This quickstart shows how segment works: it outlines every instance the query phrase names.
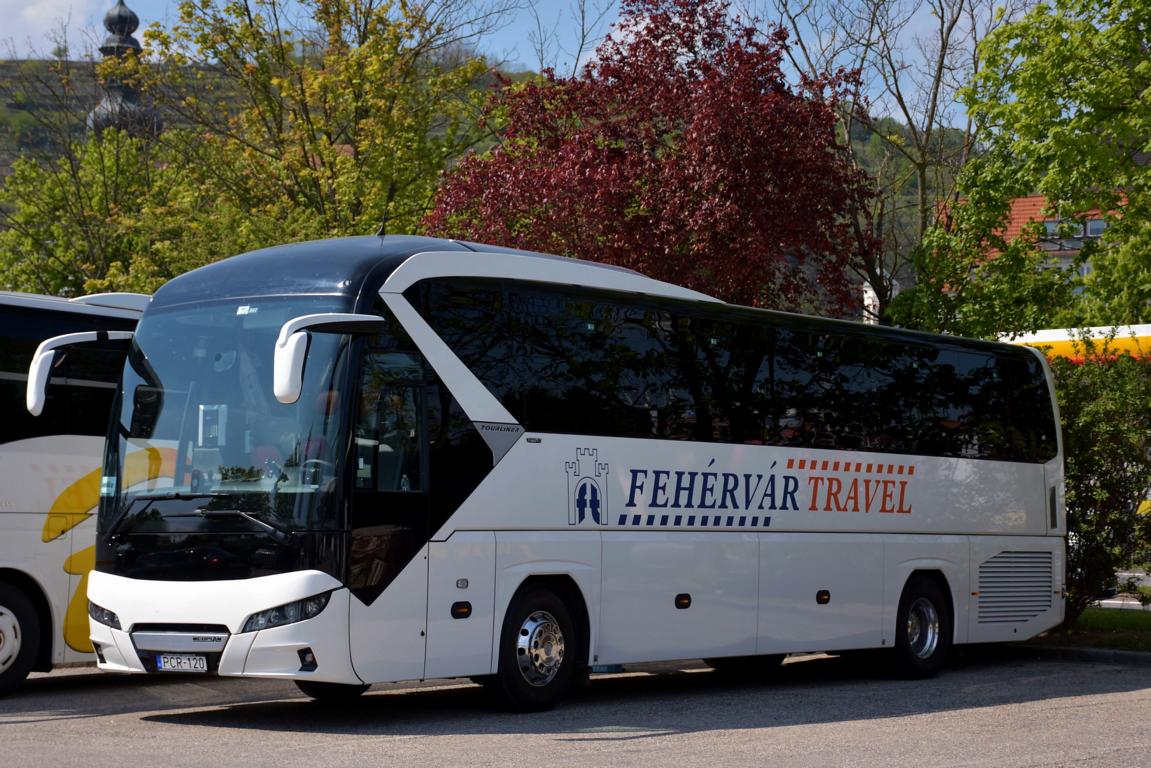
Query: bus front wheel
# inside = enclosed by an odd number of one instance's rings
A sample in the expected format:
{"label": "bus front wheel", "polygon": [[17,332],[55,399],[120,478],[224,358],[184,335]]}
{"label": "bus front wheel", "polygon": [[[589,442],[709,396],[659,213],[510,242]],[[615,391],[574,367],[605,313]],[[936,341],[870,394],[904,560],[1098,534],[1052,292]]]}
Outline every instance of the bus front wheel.
{"label": "bus front wheel", "polygon": [[935,581],[918,575],[909,581],[902,594],[899,605],[895,637],[895,671],[903,677],[918,679],[935,676],[944,664],[951,644],[951,622],[948,603],[942,589]]}
{"label": "bus front wheel", "polygon": [[344,684],[301,680],[295,680],[296,685],[301,691],[312,699],[322,703],[338,704],[353,701],[363,694],[371,686],[367,685]]}
{"label": "bus front wheel", "polygon": [[576,647],[574,627],[569,612],[563,602],[550,590],[542,587],[529,587],[516,594],[505,615],[500,638],[498,673],[498,689],[507,703],[514,709],[522,711],[541,711],[553,707],[571,687],[576,663]]}
{"label": "bus front wheel", "polygon": [[11,692],[26,678],[34,665],[40,642],[40,630],[39,621],[34,607],[24,592],[7,583],[0,583],[0,696]]}

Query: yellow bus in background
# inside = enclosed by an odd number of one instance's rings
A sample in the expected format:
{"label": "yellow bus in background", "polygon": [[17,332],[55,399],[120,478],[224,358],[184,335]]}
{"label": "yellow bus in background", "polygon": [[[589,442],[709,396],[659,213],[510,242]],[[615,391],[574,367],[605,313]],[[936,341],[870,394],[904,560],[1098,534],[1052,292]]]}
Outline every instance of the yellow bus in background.
{"label": "yellow bus in background", "polygon": [[1128,354],[1138,358],[1151,358],[1151,324],[1041,330],[1033,333],[1002,337],[1001,341],[1041,348],[1049,358],[1061,357],[1081,363],[1084,353],[1084,340],[1091,340],[1104,355]]}

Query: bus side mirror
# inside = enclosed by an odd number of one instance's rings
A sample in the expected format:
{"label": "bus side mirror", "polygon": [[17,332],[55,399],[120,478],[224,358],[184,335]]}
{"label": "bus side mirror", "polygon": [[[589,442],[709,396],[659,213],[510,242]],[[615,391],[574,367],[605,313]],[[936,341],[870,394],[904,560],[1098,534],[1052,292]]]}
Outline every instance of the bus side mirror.
{"label": "bus side mirror", "polygon": [[117,340],[131,340],[135,334],[131,331],[95,331],[66,334],[46,339],[39,345],[30,363],[26,392],[26,409],[34,416],[40,416],[46,403],[48,382],[58,349],[83,343],[102,342]]}
{"label": "bus side mirror", "polygon": [[273,390],[276,398],[280,403],[289,404],[296,402],[301,394],[303,373],[309,337],[306,331],[297,331],[292,333],[285,339],[282,332],[276,344],[273,369]]}
{"label": "bus side mirror", "polygon": [[46,391],[52,365],[55,359],[55,350],[42,351],[38,349],[30,365],[26,389],[26,409],[34,416],[40,416],[46,403]]}
{"label": "bus side mirror", "polygon": [[278,401],[285,404],[295,403],[299,399],[303,384],[303,376],[308,347],[309,332],[342,333],[372,335],[386,328],[384,318],[374,315],[343,313],[323,313],[300,316],[287,321],[282,327],[275,345],[273,368],[273,392]]}

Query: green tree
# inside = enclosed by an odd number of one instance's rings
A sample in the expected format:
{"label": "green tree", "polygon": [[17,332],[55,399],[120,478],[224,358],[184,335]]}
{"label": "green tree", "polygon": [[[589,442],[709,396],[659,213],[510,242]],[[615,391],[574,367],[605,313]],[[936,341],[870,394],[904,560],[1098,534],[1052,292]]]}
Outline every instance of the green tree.
{"label": "green tree", "polygon": [[[187,271],[222,258],[286,239],[283,235],[278,239],[264,220],[252,216],[237,206],[221,203],[218,189],[184,166],[178,157],[168,162],[167,142],[174,141],[170,135],[162,146],[153,173],[158,180],[138,202],[133,215],[125,220],[124,233],[135,246],[120,260],[113,261],[103,276],[90,278],[85,283],[85,291],[131,291],[151,293],[169,280]],[[184,133],[187,140],[195,140],[194,136]]]}
{"label": "green tree", "polygon": [[163,111],[168,130],[147,144],[110,131],[100,140],[85,135],[84,119],[98,96],[90,66],[81,80],[70,62],[34,69],[38,83],[0,85],[0,91],[24,90],[52,102],[37,113],[53,152],[22,159],[0,193],[6,231],[0,234],[0,265],[4,265],[6,288],[69,294],[98,290],[152,290],[181,272],[236,253],[281,242],[378,231],[415,232],[431,201],[441,171],[485,135],[472,118],[488,75],[483,59],[473,54],[468,40],[499,19],[501,0],[479,7],[470,0],[447,0],[418,4],[372,0],[240,1],[189,0],[181,5],[179,22],[170,29],[151,28],[145,55],[99,64],[99,74],[137,84]]}
{"label": "green tree", "polygon": [[102,139],[77,140],[65,146],[62,155],[49,163],[25,157],[16,162],[0,193],[0,201],[5,227],[0,233],[0,263],[6,288],[75,296],[88,290],[88,282],[104,280],[114,265],[128,263],[137,251],[148,246],[139,236],[138,222],[143,208],[156,196],[162,195],[163,177],[147,144],[117,131],[107,132]]}
{"label": "green tree", "polygon": [[52,160],[27,158],[18,159],[0,191],[0,208],[5,226],[0,232],[0,260],[4,288],[70,296],[106,290],[126,290],[150,293],[182,272],[254,246],[258,241],[248,221],[236,208],[216,205],[216,190],[201,184],[167,153],[165,146],[112,130],[97,137],[81,138],[63,146],[63,154]]}
{"label": "green tree", "polygon": [[1151,179],[1146,153],[1151,149],[1151,61],[1147,57],[1151,24],[1151,4],[1134,0],[1053,0],[1034,6],[1025,16],[989,34],[981,49],[985,61],[966,98],[972,117],[988,129],[988,158],[1009,181],[1002,191],[1044,194],[1051,203],[1053,216],[1072,217],[1096,208],[1108,213],[1111,223],[1107,238],[1098,248],[1083,255],[1092,259],[1093,273],[1085,280],[1083,297],[1062,321],[1101,324],[1145,321],[1151,290]]}
{"label": "green tree", "polygon": [[196,140],[171,143],[181,165],[203,186],[217,189],[218,204],[245,212],[255,239],[265,244],[288,240],[364,233],[379,230],[413,232],[429,206],[440,172],[483,136],[473,119],[488,65],[465,45],[468,36],[479,33],[490,19],[461,0],[424,4],[370,0],[260,0],[220,3],[209,0],[189,0],[181,4],[179,21],[168,31],[154,26],[146,35],[150,56],[128,76],[134,76],[178,124],[190,126]]}
{"label": "green tree", "polygon": [[959,180],[967,196],[961,201],[945,208],[939,222],[926,233],[920,246],[912,254],[919,282],[896,298],[889,311],[897,324],[942,333],[994,339],[1005,333],[1019,333],[1055,326],[1076,302],[1076,267],[1061,267],[1037,246],[1040,224],[1033,225],[1024,235],[1009,242],[1003,235],[1008,219],[1011,198],[1027,193],[1019,188],[1010,164],[990,153],[967,163]]}

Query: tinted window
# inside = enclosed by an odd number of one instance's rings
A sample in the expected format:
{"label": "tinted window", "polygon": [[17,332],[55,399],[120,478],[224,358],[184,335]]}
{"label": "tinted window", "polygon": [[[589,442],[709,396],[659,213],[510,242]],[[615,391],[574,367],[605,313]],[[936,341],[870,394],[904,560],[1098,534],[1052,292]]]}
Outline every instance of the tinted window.
{"label": "tinted window", "polygon": [[1057,439],[1048,383],[1041,363],[1035,356],[1023,349],[1000,358],[998,364],[1006,395],[1004,399],[1007,404],[1004,419],[1004,429],[1011,452],[1020,455],[1024,460],[1045,461],[1055,456],[1057,449]]}
{"label": "tinted window", "polygon": [[1052,410],[1041,366],[1018,352],[900,338],[817,321],[793,320],[744,310],[651,300],[641,303],[587,291],[492,281],[438,281],[420,286],[409,296],[445,341],[526,429],[533,431],[741,443],[1023,461],[1045,461],[1056,454]]}
{"label": "tinted window", "polygon": [[39,417],[33,417],[24,408],[28,368],[36,348],[44,339],[68,333],[98,330],[129,330],[136,324],[130,320],[18,307],[3,307],[0,340],[0,395],[8,405],[0,431],[0,443],[56,434],[104,435],[107,429],[112,402],[126,351],[126,344],[86,344],[57,353],[47,394],[45,409]]}
{"label": "tinted window", "polygon": [[[426,366],[416,346],[397,323],[392,323],[390,329],[367,342],[362,369],[355,440],[357,453],[355,484],[356,490],[381,491],[430,491],[431,531],[438,529],[489,473],[494,463],[491,450],[446,387]],[[460,304],[460,318],[472,311]],[[381,304],[376,310],[383,316],[389,316]],[[424,452],[427,456],[425,464],[419,456]],[[365,453],[363,448],[375,445]]]}

